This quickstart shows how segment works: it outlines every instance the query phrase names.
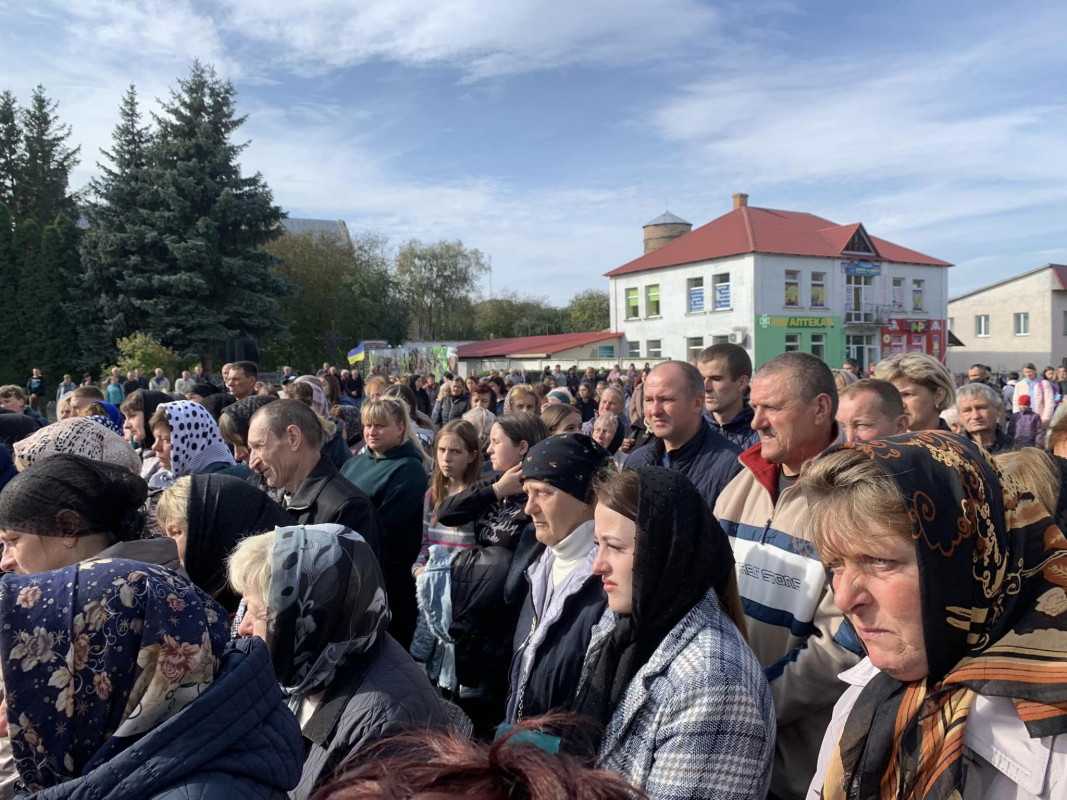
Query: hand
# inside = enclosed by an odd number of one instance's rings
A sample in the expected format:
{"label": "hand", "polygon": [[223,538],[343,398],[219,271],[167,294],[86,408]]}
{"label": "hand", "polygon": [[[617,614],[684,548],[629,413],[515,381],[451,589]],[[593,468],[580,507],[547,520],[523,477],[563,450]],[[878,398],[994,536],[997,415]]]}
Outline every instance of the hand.
{"label": "hand", "polygon": [[628,453],[632,447],[635,440],[631,438],[625,438],[622,442],[619,449],[624,453]]}
{"label": "hand", "polygon": [[522,493],[521,468],[521,463],[503,473],[495,485],[495,490],[498,497],[502,498]]}
{"label": "hand", "polygon": [[418,578],[425,570],[425,567],[419,567],[414,570],[413,575],[414,578]]}

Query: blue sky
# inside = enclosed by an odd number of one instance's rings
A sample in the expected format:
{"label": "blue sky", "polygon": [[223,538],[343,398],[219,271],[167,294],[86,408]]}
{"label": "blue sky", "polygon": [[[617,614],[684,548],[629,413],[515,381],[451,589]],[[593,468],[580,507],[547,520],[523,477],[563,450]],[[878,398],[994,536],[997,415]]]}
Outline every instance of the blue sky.
{"label": "blue sky", "polygon": [[396,247],[408,239],[458,238],[492,256],[494,290],[508,289],[561,303],[583,288],[608,288],[603,273],[641,254],[641,226],[666,208],[699,226],[729,210],[733,192],[748,192],[751,205],[813,212],[840,223],[863,221],[871,233],[958,264],[950,272],[951,295],[1054,261],[1067,262],[1067,50],[1062,44],[1067,5],[973,2],[861,4],[839,2],[632,0],[450,0],[213,2],[84,0],[78,4],[0,0],[0,85],[27,101],[32,86],[43,82],[84,151],[73,182],[80,187],[95,173],[98,148],[107,146],[122,92],[133,81],[149,111],[197,56],[234,82],[249,144],[243,167],[264,173],[278,203],[293,216],[345,219],[352,230],[381,230]]}

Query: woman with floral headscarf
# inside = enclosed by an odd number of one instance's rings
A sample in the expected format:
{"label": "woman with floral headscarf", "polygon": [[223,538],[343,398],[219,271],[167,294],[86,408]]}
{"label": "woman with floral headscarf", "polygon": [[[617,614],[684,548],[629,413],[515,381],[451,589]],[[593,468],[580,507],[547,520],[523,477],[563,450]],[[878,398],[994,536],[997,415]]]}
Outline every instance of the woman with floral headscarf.
{"label": "woman with floral headscarf", "polygon": [[834,710],[809,796],[838,799],[1064,798],[1067,791],[1067,540],[1031,491],[998,471],[988,453],[973,443],[947,432],[928,430],[883,439],[842,445],[817,459],[801,478],[811,508],[813,540],[823,561],[833,573],[834,602],[854,626],[868,657],[839,677],[849,685]]}
{"label": "woman with floral headscarf", "polygon": [[0,583],[0,659],[6,691],[8,735],[22,790],[37,798],[111,797],[168,799],[283,798],[299,777],[303,750],[299,731],[280,694],[265,646],[252,641],[227,649],[228,632],[224,614],[213,600],[182,577],[164,569],[132,561],[110,560],[76,565],[30,577],[8,574]]}
{"label": "woman with floral headscarf", "polygon": [[448,719],[440,699],[421,668],[387,631],[391,617],[378,561],[362,537],[341,525],[288,526],[242,540],[229,560],[230,586],[246,600],[247,608],[239,633],[266,641],[281,686],[309,744],[301,781],[290,797],[303,800],[362,747],[381,738],[410,728],[447,727]]}

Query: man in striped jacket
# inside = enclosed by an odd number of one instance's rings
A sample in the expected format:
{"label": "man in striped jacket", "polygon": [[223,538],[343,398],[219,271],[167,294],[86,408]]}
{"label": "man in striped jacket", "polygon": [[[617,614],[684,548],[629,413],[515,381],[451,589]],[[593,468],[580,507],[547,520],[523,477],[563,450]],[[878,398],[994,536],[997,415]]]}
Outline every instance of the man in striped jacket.
{"label": "man in striped jacket", "polygon": [[857,636],[834,605],[826,572],[810,543],[807,526],[807,503],[796,483],[804,462],[819,455],[836,440],[837,391],[831,371],[819,358],[803,352],[787,352],[769,360],[756,372],[751,384],[752,426],[761,440],[739,456],[743,469],[724,490],[715,504],[715,514],[733,544],[740,590],[748,623],[748,640],[763,667],[773,695],[778,728],[770,797],[782,800],[802,800],[816,767],[820,743],[836,701],[845,687],[836,676],[858,662],[863,653]]}

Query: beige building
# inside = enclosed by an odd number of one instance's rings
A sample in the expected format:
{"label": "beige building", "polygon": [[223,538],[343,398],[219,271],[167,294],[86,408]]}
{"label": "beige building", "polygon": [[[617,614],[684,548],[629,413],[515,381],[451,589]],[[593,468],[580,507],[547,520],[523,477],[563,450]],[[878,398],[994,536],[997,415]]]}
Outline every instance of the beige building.
{"label": "beige building", "polygon": [[964,346],[950,348],[947,364],[954,373],[965,373],[972,363],[989,365],[994,372],[1001,373],[1020,369],[1023,363],[1033,362],[1039,371],[1048,365],[1057,366],[1067,361],[1067,265],[1048,264],[1037,269],[948,300],[949,329]]}

